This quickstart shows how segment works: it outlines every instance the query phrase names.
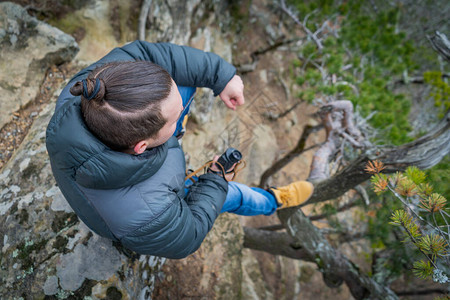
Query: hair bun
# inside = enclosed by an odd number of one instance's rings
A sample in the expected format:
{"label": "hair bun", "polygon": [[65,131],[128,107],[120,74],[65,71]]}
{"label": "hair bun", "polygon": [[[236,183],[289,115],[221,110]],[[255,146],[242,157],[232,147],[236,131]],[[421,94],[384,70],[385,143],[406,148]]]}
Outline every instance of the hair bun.
{"label": "hair bun", "polygon": [[88,101],[92,100],[97,101],[103,99],[105,92],[105,86],[103,80],[96,78],[86,78],[74,84],[70,90],[71,94],[75,96],[81,96]]}
{"label": "hair bun", "polygon": [[83,89],[81,81],[79,81],[75,83],[70,89],[70,93],[75,96],[79,96],[81,95],[83,91],[82,89]]}

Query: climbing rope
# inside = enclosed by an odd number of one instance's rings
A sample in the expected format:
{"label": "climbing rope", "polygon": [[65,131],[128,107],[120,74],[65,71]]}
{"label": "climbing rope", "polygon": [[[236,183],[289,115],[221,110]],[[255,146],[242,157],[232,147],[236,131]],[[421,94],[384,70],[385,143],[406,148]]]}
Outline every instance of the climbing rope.
{"label": "climbing rope", "polygon": [[[195,182],[194,176],[203,170],[205,174],[210,167],[210,166],[215,163],[219,168],[222,176],[226,181],[228,181],[225,176],[227,174],[233,174],[231,181],[232,180],[233,180],[238,173],[246,167],[246,164],[244,160],[242,160],[236,163],[235,167],[230,171],[226,172],[223,167],[220,163],[216,161],[210,160],[194,171],[190,170],[187,170],[186,173],[185,181],[190,180],[193,182]],[[218,172],[212,171],[213,173],[217,173]]]}

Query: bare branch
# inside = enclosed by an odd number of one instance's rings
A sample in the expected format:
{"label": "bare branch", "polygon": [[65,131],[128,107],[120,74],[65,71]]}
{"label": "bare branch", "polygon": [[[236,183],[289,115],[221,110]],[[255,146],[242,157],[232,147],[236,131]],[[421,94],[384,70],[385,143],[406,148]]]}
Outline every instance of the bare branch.
{"label": "bare branch", "polygon": [[257,228],[260,230],[272,231],[276,231],[285,229],[285,227],[281,224],[276,224],[274,225],[270,225]]}
{"label": "bare branch", "polygon": [[421,290],[403,291],[395,291],[395,293],[399,296],[415,296],[424,295],[437,294],[447,295],[448,291],[444,289],[424,289],[426,290]]}
{"label": "bare branch", "polygon": [[321,125],[317,126],[306,125],[300,138],[295,148],[291,150],[288,154],[276,162],[268,169],[263,173],[260,180],[259,187],[265,188],[268,180],[271,176],[277,172],[291,161],[300,154],[304,152],[307,138],[312,133],[317,131],[323,127]]}
{"label": "bare branch", "polygon": [[427,36],[427,37],[432,45],[433,49],[441,55],[441,57],[448,61],[450,61],[450,42],[445,34],[441,33],[438,31],[436,31],[434,36]]}
{"label": "bare branch", "polygon": [[329,177],[328,166],[331,157],[335,154],[340,143],[339,136],[343,136],[355,146],[360,148],[364,146],[359,142],[363,139],[359,130],[355,126],[353,122],[353,106],[351,102],[347,100],[333,101],[327,105],[322,107],[320,113],[323,122],[327,132],[327,141],[318,149],[314,155],[309,178],[310,181],[317,181],[325,179]]}
{"label": "bare branch", "polygon": [[139,18],[138,32],[138,36],[140,40],[145,40],[146,23],[149,11],[152,1],[153,0],[144,0],[142,4],[140,13]]}
{"label": "bare branch", "polygon": [[340,82],[336,82],[335,85],[346,85],[350,87],[351,87],[354,92],[356,96],[359,96],[359,91],[356,86],[352,84],[347,82],[348,81],[338,81]]}
{"label": "bare branch", "polygon": [[[407,83],[421,84],[425,83],[425,81],[424,77],[418,76],[414,77],[411,77],[405,78],[395,81],[394,85],[395,84],[409,84]],[[448,74],[444,73],[443,75],[442,73],[442,79],[446,78],[450,78],[450,74]]]}
{"label": "bare branch", "polygon": [[364,203],[368,206],[370,204],[370,200],[366,190],[360,185],[357,185],[354,189],[356,190],[364,201]]}
{"label": "bare branch", "polygon": [[280,47],[284,45],[287,45],[294,42],[298,40],[296,37],[295,39],[293,39],[279,40],[265,48],[261,49],[255,51],[250,54],[251,60],[252,61],[242,64],[235,65],[237,70],[240,74],[243,74],[251,72],[255,70],[258,62],[259,60],[259,56],[261,56],[267,53],[268,52],[276,50]]}
{"label": "bare branch", "polygon": [[305,250],[295,246],[294,239],[288,234],[283,232],[283,233],[274,232],[262,230],[246,227],[244,227],[244,247],[251,249],[256,250],[267,252],[274,255],[280,255],[295,259],[311,261],[311,259],[307,254]]}
{"label": "bare branch", "polygon": [[300,101],[298,101],[288,109],[285,111],[276,116],[271,116],[271,119],[276,120],[280,118],[283,118],[284,117],[292,111],[299,105],[303,102]]}
{"label": "bare branch", "polygon": [[[356,198],[351,201],[337,208],[337,212],[340,212],[345,211],[357,205],[357,198]],[[312,221],[314,221],[322,219],[327,217],[329,215],[325,213],[317,215],[309,216],[307,217]]]}
{"label": "bare branch", "polygon": [[284,0],[281,0],[280,2],[280,6],[283,12],[285,12],[288,16],[292,18],[296,24],[300,26],[315,43],[317,46],[320,53],[324,47],[323,46],[321,42],[314,33],[311,32],[303,23],[299,21],[295,14],[288,8],[287,7]]}

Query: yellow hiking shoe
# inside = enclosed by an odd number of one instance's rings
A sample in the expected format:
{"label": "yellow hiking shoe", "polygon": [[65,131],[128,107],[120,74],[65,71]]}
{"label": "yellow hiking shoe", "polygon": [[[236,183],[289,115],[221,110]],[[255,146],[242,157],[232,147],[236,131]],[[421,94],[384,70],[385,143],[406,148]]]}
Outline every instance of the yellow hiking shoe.
{"label": "yellow hiking shoe", "polygon": [[297,181],[299,182],[294,182],[284,187],[272,188],[269,190],[275,195],[277,202],[282,205],[277,209],[281,209],[294,206],[297,206],[307,201],[310,197],[314,191],[314,187],[312,183],[305,181]]}

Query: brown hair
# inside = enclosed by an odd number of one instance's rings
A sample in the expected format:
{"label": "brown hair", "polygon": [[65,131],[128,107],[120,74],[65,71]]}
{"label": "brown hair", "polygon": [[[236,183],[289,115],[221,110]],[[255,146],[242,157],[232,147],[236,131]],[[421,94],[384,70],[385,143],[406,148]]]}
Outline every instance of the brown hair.
{"label": "brown hair", "polygon": [[172,80],[167,71],[155,64],[145,61],[136,61],[134,62],[115,62],[102,65],[91,72],[85,80],[77,82],[70,90],[71,94],[81,97],[81,109],[88,128],[105,144],[111,148],[118,151],[132,148],[139,141],[155,137],[161,128],[168,122],[161,114],[160,103],[169,96],[172,86]]}

